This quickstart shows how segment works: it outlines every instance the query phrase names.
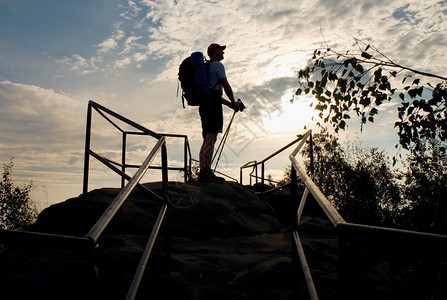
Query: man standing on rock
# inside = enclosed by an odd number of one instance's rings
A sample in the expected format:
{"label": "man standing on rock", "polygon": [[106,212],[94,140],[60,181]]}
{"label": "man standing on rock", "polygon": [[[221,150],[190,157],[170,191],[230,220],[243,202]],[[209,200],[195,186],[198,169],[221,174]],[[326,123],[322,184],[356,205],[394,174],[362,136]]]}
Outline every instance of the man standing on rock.
{"label": "man standing on rock", "polygon": [[[240,106],[235,100],[232,89],[227,79],[224,66],[221,62],[224,58],[224,51],[227,46],[214,43],[209,45],[207,52],[210,59],[208,71],[208,78],[211,95],[207,100],[200,105],[199,110],[201,119],[202,129],[203,143],[200,150],[200,172],[198,176],[198,181],[205,183],[211,182],[222,183],[226,180],[221,177],[217,177],[211,169],[212,158],[218,133],[222,133],[223,123],[223,118],[222,103],[238,112]],[[223,99],[223,89],[229,100]]]}

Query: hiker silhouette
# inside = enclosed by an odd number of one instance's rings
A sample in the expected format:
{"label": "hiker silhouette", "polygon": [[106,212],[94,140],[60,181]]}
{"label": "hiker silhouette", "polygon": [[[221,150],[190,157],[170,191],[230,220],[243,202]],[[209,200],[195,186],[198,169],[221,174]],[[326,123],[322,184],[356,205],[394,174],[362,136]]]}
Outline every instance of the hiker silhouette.
{"label": "hiker silhouette", "polygon": [[[209,182],[222,183],[226,180],[221,177],[217,177],[211,169],[212,159],[214,148],[217,138],[218,133],[222,133],[223,123],[223,104],[236,111],[239,111],[239,103],[235,101],[233,91],[227,79],[224,65],[220,62],[224,59],[224,51],[227,46],[214,43],[209,45],[207,52],[210,60],[208,70],[208,78],[210,90],[210,97],[201,103],[199,107],[199,113],[201,118],[203,142],[200,151],[200,171],[198,177],[199,182],[207,183]],[[224,91],[229,100],[223,98],[223,91]]]}

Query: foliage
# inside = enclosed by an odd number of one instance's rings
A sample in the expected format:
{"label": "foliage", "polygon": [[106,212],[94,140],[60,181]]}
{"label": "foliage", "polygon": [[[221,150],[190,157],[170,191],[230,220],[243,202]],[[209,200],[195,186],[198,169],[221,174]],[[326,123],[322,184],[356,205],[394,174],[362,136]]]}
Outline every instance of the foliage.
{"label": "foliage", "polygon": [[30,197],[30,192],[32,188],[32,182],[26,185],[21,188],[14,186],[12,179],[12,174],[13,162],[11,158],[9,163],[3,165],[4,172],[2,177],[2,181],[0,181],[0,229],[21,230],[35,221],[38,212]]}
{"label": "foliage", "polygon": [[[346,122],[354,114],[360,118],[361,126],[369,122],[373,122],[381,106],[395,99],[399,101],[395,126],[398,130],[399,144],[402,148],[417,152],[420,139],[438,138],[442,141],[447,141],[447,78],[409,68],[396,63],[373,47],[358,43],[359,51],[355,53],[346,52],[341,53],[329,48],[325,50],[315,50],[311,62],[306,68],[299,71],[300,87],[296,90],[296,95],[311,94],[316,98],[317,102],[315,107],[324,123],[330,123],[336,132],[347,127]],[[428,78],[438,81],[434,86],[428,82],[422,82]]]}
{"label": "foliage", "polygon": [[[327,128],[323,127],[320,132],[313,135],[314,181],[323,193],[339,211],[342,216],[349,222],[398,228],[434,233],[447,234],[447,178],[447,155],[444,150],[447,143],[434,139],[418,141],[420,152],[409,155],[405,162],[406,170],[402,171],[393,170],[383,152],[375,148],[367,149],[351,143],[346,147],[342,147],[337,137],[329,134]],[[305,158],[306,169],[310,172],[310,147],[307,143],[303,150]],[[287,169],[284,175],[290,177],[290,173]]]}
{"label": "foliage", "polygon": [[198,179],[198,175],[200,171],[200,166],[198,162],[194,161],[193,162],[191,165],[191,173],[189,175],[190,179],[192,179],[194,181]]}
{"label": "foliage", "polygon": [[[394,222],[398,209],[402,202],[399,191],[399,186],[392,170],[383,152],[374,149],[364,150],[358,147],[354,149],[354,152],[348,153],[342,148],[337,138],[329,134],[324,127],[321,132],[313,135],[314,171],[314,180],[321,190],[331,201],[345,219],[351,222],[374,225],[391,226]],[[308,154],[310,150],[308,144],[304,150]],[[309,160],[306,164],[309,170]]]}
{"label": "foliage", "polygon": [[409,164],[405,176],[404,197],[408,201],[408,205],[402,213],[405,217],[401,221],[406,227],[421,231],[440,233],[446,234],[447,232],[447,165],[447,154],[440,148],[445,148],[445,144],[433,139],[420,144],[420,151],[418,155],[411,155],[408,159]]}

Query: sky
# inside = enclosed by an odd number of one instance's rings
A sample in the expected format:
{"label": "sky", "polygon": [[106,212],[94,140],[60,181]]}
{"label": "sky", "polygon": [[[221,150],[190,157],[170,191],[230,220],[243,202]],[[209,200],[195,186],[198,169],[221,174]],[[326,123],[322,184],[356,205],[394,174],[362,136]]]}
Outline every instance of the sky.
{"label": "sky", "polygon": [[[194,51],[206,52],[207,45],[214,42],[227,45],[223,62],[236,97],[242,99],[248,108],[242,113],[236,114],[218,169],[238,179],[240,166],[251,160],[261,160],[296,138],[297,134],[304,133],[303,127],[316,129],[312,116],[316,114],[308,107],[312,100],[309,96],[294,97],[293,105],[290,100],[298,86],[297,72],[308,63],[314,49],[328,46],[338,50],[354,49],[356,39],[370,43],[398,63],[420,70],[445,76],[447,36],[447,1],[321,0],[220,0],[149,1],[97,0],[62,1],[50,0],[0,0],[0,161],[3,165],[13,158],[13,178],[18,185],[33,181],[32,197],[40,209],[82,194],[85,129],[88,100],[92,100],[158,133],[188,134],[193,158],[197,159],[201,141],[201,131],[197,108],[189,107],[183,108],[178,93],[178,65]],[[367,146],[390,150],[396,143],[396,131],[392,128],[396,117],[396,105],[384,105],[375,123],[367,126],[360,135],[358,123],[352,122],[341,138],[359,141]],[[94,150],[113,159],[120,156],[120,134],[94,114],[92,141]],[[119,186],[120,180],[92,159],[89,189],[107,186]],[[129,161],[141,164],[155,142],[148,138],[134,137],[129,142]],[[170,166],[181,162],[182,144],[178,139],[167,139]],[[266,165],[269,173],[280,178],[288,162],[287,153]],[[149,169],[148,180],[160,180],[160,174]],[[170,173],[170,180],[179,180],[181,173]],[[228,108],[225,113],[225,127],[232,114]]]}

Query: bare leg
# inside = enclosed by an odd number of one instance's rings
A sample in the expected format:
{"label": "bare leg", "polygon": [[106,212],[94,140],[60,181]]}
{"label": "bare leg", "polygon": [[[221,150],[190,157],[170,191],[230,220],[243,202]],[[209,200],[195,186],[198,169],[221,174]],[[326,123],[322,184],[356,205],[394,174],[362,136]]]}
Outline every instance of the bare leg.
{"label": "bare leg", "polygon": [[205,168],[211,168],[212,158],[214,150],[214,146],[216,142],[217,138],[217,133],[207,133],[203,141],[203,143],[201,147],[199,156],[200,162],[200,168],[201,170]]}

